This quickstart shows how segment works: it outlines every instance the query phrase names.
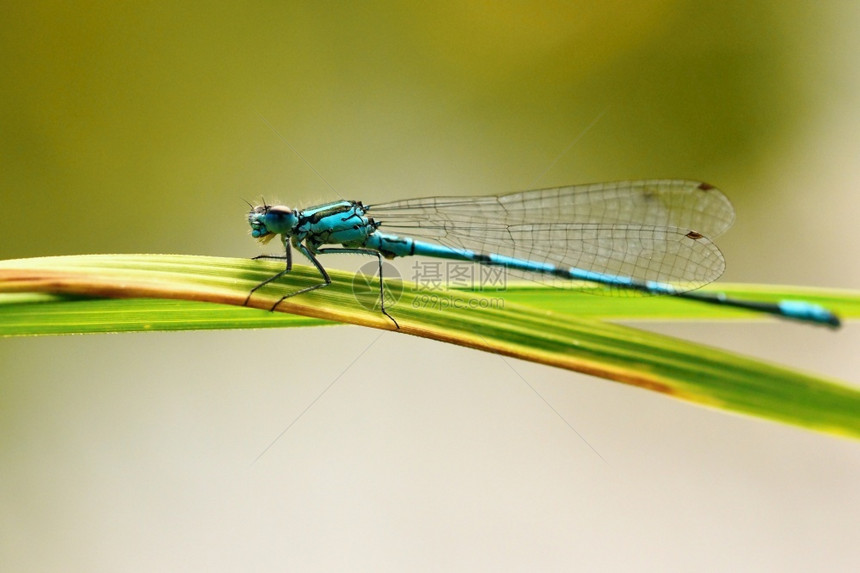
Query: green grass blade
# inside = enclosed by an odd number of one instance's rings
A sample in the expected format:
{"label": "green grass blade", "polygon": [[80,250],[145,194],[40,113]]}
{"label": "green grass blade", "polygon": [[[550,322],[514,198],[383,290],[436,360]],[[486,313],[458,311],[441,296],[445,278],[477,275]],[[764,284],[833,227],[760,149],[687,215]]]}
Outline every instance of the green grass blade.
{"label": "green grass blade", "polygon": [[[613,299],[523,286],[505,293],[502,307],[487,307],[485,298],[468,292],[422,292],[404,288],[399,303],[389,308],[400,324],[402,333],[427,337],[612,379],[692,402],[781,421],[834,434],[860,437],[860,392],[839,383],[688,342],[599,321],[594,318],[613,316],[612,306],[664,304],[663,299]],[[319,281],[314,269],[298,267],[277,284],[268,286],[250,300],[252,308],[240,307],[251,288],[281,268],[280,263],[205,257],[149,255],[105,255],[0,261],[0,333],[7,335],[136,330],[289,326],[343,322],[393,330],[393,324],[376,310],[361,305],[376,300],[376,291],[353,295],[352,274],[332,271],[332,286],[285,301],[274,314],[265,310],[283,294]],[[800,296],[823,303],[847,316],[856,317],[860,305],[857,293],[805,291]],[[715,312],[706,306],[676,300],[681,307],[661,311],[661,317],[693,317]],[[731,292],[770,299],[791,293],[764,292],[760,287],[737,287]],[[606,304],[602,311],[585,318],[585,309]],[[750,317],[739,310],[735,316]]]}
{"label": "green grass blade", "polygon": [[[597,296],[582,292],[574,292],[532,284],[508,284],[501,296],[513,302],[538,306],[556,312],[572,313],[578,316],[620,320],[673,320],[677,319],[712,320],[774,320],[766,315],[752,311],[712,305],[705,305],[668,296],[637,296],[625,298]],[[843,319],[860,317],[860,292],[840,289],[826,289],[789,286],[720,283],[700,289],[704,291],[723,292],[731,297],[755,301],[772,302],[787,299],[796,299],[818,304],[835,312]]]}
{"label": "green grass blade", "polygon": [[31,294],[0,295],[0,336],[27,336],[40,335],[152,331],[204,330],[329,325],[337,323],[294,314],[279,313],[213,303],[163,299],[110,299],[63,295]]}

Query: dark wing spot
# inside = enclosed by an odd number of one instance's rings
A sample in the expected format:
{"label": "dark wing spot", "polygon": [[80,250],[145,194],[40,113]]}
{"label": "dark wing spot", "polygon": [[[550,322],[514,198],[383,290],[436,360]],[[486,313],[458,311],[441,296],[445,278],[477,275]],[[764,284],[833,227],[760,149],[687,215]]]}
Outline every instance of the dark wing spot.
{"label": "dark wing spot", "polygon": [[686,235],[686,237],[694,240],[698,240],[703,238],[703,235],[697,232],[693,231],[689,231]]}
{"label": "dark wing spot", "polygon": [[707,191],[711,190],[715,188],[713,185],[703,182],[699,184],[698,189],[703,191]]}

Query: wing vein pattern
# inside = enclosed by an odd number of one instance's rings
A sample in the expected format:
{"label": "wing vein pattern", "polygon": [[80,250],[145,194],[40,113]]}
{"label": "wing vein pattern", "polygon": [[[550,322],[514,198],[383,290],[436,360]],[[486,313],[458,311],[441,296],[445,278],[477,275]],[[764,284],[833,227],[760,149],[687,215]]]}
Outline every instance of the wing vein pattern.
{"label": "wing vein pattern", "polygon": [[[734,220],[733,206],[720,191],[702,182],[681,180],[641,180],[569,186],[527,191],[497,196],[461,197],[433,197],[404,200],[369,206],[370,215],[379,223],[381,232],[431,241],[454,248],[497,254],[647,281],[671,284],[680,291],[692,290],[716,280],[725,268],[724,258],[712,239],[726,231]],[[561,286],[558,277],[532,275],[530,279]],[[606,288],[614,294],[629,294],[627,289]]]}

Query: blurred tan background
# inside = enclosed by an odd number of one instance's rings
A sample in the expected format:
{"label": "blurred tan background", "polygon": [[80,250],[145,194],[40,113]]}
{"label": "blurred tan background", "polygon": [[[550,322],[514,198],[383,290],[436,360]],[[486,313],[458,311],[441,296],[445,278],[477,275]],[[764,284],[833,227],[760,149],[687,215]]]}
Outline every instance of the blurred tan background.
{"label": "blurred tan background", "polygon": [[[738,223],[720,242],[729,264],[726,280],[858,288],[857,190],[860,179],[860,5],[853,2],[702,2],[655,0],[638,2],[261,3],[250,5],[20,3],[0,10],[0,258],[115,252],[163,252],[246,257],[260,252],[246,229],[244,199],[274,199],[300,206],[338,197],[283,141],[293,145],[340,195],[369,202],[432,194],[486,194],[534,187],[630,178],[677,177],[701,179],[721,187],[735,203]],[[348,327],[310,329],[69,337],[0,340],[0,569],[7,571],[463,570],[849,570],[858,560],[860,448],[853,442],[699,408],[605,381],[423,340]],[[859,329],[851,324],[838,334],[799,325],[770,323],[648,325],[656,329],[857,383]],[[334,386],[254,464],[255,458],[334,380]],[[589,443],[584,443],[522,380],[527,380]],[[354,260],[328,259],[328,266],[358,266]]]}

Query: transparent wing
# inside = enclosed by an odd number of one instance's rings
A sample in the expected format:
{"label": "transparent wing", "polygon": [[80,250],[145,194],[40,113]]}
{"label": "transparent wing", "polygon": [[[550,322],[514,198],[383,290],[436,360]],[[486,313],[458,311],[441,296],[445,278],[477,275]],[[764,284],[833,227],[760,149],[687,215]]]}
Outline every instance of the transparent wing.
{"label": "transparent wing", "polygon": [[443,237],[449,227],[459,227],[478,222],[491,222],[501,224],[539,223],[628,224],[656,227],[674,227],[691,230],[714,239],[730,227],[734,219],[734,210],[728,199],[717,189],[703,182],[680,180],[640,180],[578,185],[526,191],[497,196],[459,197],[436,197],[409,199],[371,206],[372,215],[377,221],[390,220],[425,237]]}
{"label": "transparent wing", "polygon": [[[530,191],[495,197],[442,197],[406,200],[369,207],[370,214],[379,223],[381,231],[397,235],[428,239],[449,246],[484,253],[492,253],[639,280],[669,283],[680,291],[692,290],[716,280],[726,268],[723,256],[705,234],[716,236],[730,226],[734,213],[730,203],[720,191],[696,182],[668,180],[606,183]],[[561,279],[533,273],[524,276],[541,282],[562,285]],[[618,293],[636,294],[630,290],[608,289]]]}

